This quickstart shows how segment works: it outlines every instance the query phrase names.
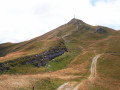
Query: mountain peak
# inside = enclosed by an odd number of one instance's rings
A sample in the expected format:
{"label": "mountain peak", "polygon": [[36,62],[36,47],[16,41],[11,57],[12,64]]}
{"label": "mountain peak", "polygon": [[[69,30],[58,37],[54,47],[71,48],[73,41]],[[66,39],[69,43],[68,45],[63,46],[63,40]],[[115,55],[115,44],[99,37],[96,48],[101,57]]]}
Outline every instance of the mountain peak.
{"label": "mountain peak", "polygon": [[74,18],[72,19],[67,23],[79,24],[77,23],[85,23],[83,22],[84,21]]}

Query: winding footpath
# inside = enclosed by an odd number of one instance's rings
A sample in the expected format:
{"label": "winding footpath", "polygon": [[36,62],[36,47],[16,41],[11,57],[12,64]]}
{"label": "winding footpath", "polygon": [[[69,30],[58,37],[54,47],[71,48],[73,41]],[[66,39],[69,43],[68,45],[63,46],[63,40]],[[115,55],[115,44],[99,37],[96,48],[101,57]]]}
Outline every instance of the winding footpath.
{"label": "winding footpath", "polygon": [[[66,83],[65,83],[58,88],[57,90],[78,90],[80,86],[81,85],[84,83],[80,82],[81,83],[73,82],[68,82]],[[100,54],[96,55],[92,60],[91,69],[90,77],[89,75],[88,80],[91,80],[95,78],[96,76],[96,66],[98,58],[102,55]]]}
{"label": "winding footpath", "polygon": [[94,79],[92,78],[96,77],[96,65],[98,58],[102,55],[100,54],[99,54],[95,56],[92,61],[91,68],[91,73],[89,77],[87,78],[90,79]]}

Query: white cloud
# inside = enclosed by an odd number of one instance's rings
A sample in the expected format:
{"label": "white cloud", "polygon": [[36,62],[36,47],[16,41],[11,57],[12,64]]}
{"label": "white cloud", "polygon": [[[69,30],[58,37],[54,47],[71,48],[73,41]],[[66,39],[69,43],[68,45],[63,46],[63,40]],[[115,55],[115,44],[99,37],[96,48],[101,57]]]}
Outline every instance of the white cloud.
{"label": "white cloud", "polygon": [[[7,42],[18,42],[30,39],[34,37],[38,36],[55,28],[67,22],[74,17],[74,14],[77,16],[75,17],[84,21],[89,24],[94,25],[102,25],[110,27],[117,29],[120,29],[119,25],[120,21],[120,0],[1,0],[0,3],[0,43]],[[94,5],[92,4],[93,2],[94,4]]]}
{"label": "white cloud", "polygon": [[120,14],[120,8],[119,3],[120,5],[120,0],[106,0],[104,3],[104,0],[100,1],[100,0],[97,1],[99,2],[96,2],[96,4],[92,9],[90,14],[91,20],[88,21],[92,21],[93,19],[93,23],[90,24],[98,25],[101,24],[99,25],[104,25],[109,27],[114,26],[116,26],[112,28],[119,29],[120,29],[120,28],[116,27],[119,26],[120,16],[119,18]]}

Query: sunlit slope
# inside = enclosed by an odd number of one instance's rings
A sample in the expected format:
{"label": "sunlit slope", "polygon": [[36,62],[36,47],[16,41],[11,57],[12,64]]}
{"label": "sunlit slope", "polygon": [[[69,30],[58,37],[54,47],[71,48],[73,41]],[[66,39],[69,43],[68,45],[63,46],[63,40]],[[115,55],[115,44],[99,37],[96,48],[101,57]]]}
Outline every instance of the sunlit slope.
{"label": "sunlit slope", "polygon": [[[39,52],[43,51],[49,48],[50,47],[54,46],[53,43],[54,45],[53,41],[54,42],[59,38],[68,38],[66,39],[71,40],[72,37],[72,40],[76,41],[76,39],[78,39],[82,41],[78,43],[85,44],[90,44],[93,42],[86,42],[89,41],[93,41],[101,39],[107,37],[107,36],[115,33],[115,31],[111,29],[105,27],[97,26],[92,26],[87,24],[80,20],[76,19],[72,19],[71,21],[66,24],[59,27],[54,30],[51,31],[41,36],[28,41],[23,42],[19,43],[11,43],[1,44],[0,47],[0,56],[4,56],[10,53],[17,52],[17,51],[24,52],[28,52],[28,51],[33,53],[37,50]],[[96,33],[96,30],[100,28],[104,28],[103,29],[107,30],[107,32],[100,32]]]}
{"label": "sunlit slope", "polygon": [[97,55],[97,53],[101,53],[103,55],[98,59],[97,66],[97,75],[93,82],[92,83],[88,81],[85,84],[84,82],[84,87],[82,87],[86,90],[119,90],[120,88],[120,80],[119,75],[120,77],[120,71],[119,73],[120,69],[120,36],[118,35],[114,35],[116,36],[110,36],[104,39],[100,40],[97,42],[93,44],[91,44],[87,50],[94,51]]}
{"label": "sunlit slope", "polygon": [[[24,52],[25,54],[29,54],[41,52],[46,50],[50,48],[48,47],[54,47],[54,44],[55,46],[58,40],[62,38],[62,36],[66,35],[66,33],[68,33],[75,30],[73,29],[75,28],[73,24],[67,24],[62,26],[61,26],[56,29],[45,34],[41,36],[28,41],[23,42],[19,43],[9,43],[1,44],[0,47],[0,56],[2,57],[7,55],[8,54],[12,53],[16,54],[14,53]],[[64,31],[64,33],[60,35],[61,30],[62,31]]]}
{"label": "sunlit slope", "polygon": [[105,54],[104,54],[98,59],[97,66],[97,75],[95,79],[91,82],[88,82],[84,83],[84,89],[87,90],[119,90],[120,88],[120,79],[119,75],[120,77],[120,71],[119,73],[120,69],[120,54],[118,53],[109,54],[111,53],[107,54],[109,53]]}
{"label": "sunlit slope", "polygon": [[[120,64],[119,62],[120,58],[120,31],[116,31],[110,28],[105,27],[101,26],[95,26],[89,25],[82,21],[74,18],[74,19],[63,25],[43,35],[27,41],[18,43],[9,43],[1,44],[0,47],[0,59],[1,65],[6,62],[6,63],[10,61],[10,62],[7,67],[9,69],[2,72],[1,79],[2,81],[0,85],[0,88],[6,88],[5,85],[7,85],[8,86],[8,90],[16,89],[17,90],[18,87],[24,89],[26,88],[29,89],[33,88],[32,85],[35,86],[35,89],[44,89],[42,90],[49,88],[54,90],[55,89],[65,82],[71,82],[73,81],[78,83],[85,79],[89,78],[92,59],[97,55],[95,54],[102,54],[102,56],[98,59],[97,66],[97,74],[95,80],[91,83],[89,82],[84,85],[88,89],[83,89],[86,90],[118,90],[120,81],[119,78],[120,72],[119,74]],[[44,66],[40,66],[39,68],[34,65],[38,64],[38,62],[33,64],[25,64],[27,60],[31,59],[35,60],[40,58],[35,56],[42,55],[45,57],[50,54],[54,54],[59,53],[60,49],[64,49],[62,48],[68,49],[66,51],[48,62]],[[29,83],[22,86],[21,86],[23,82]],[[19,80],[19,84],[17,85],[12,84],[16,82],[16,84]],[[11,84],[8,85],[7,84],[6,82],[10,82],[11,80]],[[11,76],[8,74],[13,74],[15,75]],[[42,56],[43,62],[45,61]],[[48,87],[45,87],[46,83]],[[27,79],[23,79],[26,78],[27,76]],[[114,88],[116,85],[115,89]]]}
{"label": "sunlit slope", "polygon": [[88,49],[93,50],[95,50],[99,53],[120,53],[120,36],[118,35],[114,35],[116,36],[111,36],[107,38],[100,40],[97,42],[89,46],[91,47]]}
{"label": "sunlit slope", "polygon": [[[35,38],[28,41],[23,42],[19,43],[11,43],[1,44],[0,47],[0,57],[1,55],[0,61],[2,62],[14,59],[20,57],[22,57],[36,54],[44,52],[54,47],[59,47],[60,42],[63,42],[65,46],[68,50],[69,51],[65,54],[59,57],[57,57],[55,61],[51,61],[50,64],[52,67],[51,66],[50,70],[58,70],[67,67],[72,60],[78,55],[84,51],[87,50],[89,50],[89,47],[92,48],[92,44],[93,45],[98,42],[108,38],[114,36],[118,35],[117,31],[114,30],[106,27],[98,26],[93,26],[89,25],[82,21],[74,18],[75,19],[73,19],[67,23],[45,34],[41,36]],[[97,50],[98,52],[98,48],[94,50]],[[92,51],[94,51],[93,49]],[[57,63],[58,62],[60,63]]]}

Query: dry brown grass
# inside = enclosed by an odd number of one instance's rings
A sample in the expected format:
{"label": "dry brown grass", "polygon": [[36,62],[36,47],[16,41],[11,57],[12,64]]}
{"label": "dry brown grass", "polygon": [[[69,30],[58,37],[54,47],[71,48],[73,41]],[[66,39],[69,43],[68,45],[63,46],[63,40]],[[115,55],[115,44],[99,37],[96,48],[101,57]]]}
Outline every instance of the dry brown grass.
{"label": "dry brown grass", "polygon": [[17,75],[4,75],[0,77],[0,81],[1,79],[0,84],[0,90],[5,90],[6,89],[11,90],[14,89],[12,90],[22,87],[29,86],[30,84],[29,79],[25,77]]}
{"label": "dry brown grass", "polygon": [[30,75],[1,75],[0,78],[0,90],[6,90],[4,89],[11,90],[17,90],[19,88],[25,87],[23,88],[28,87],[29,87],[33,85],[34,85],[34,83],[41,79],[41,80],[47,78],[56,78],[66,80],[71,80],[76,78],[80,78],[80,76],[67,75],[63,75],[59,73],[53,72],[49,73],[40,74]]}
{"label": "dry brown grass", "polygon": [[[87,72],[85,68],[89,62],[87,61],[81,64],[73,65],[72,63],[69,67],[68,65],[68,68],[60,70],[53,72],[46,73],[42,74],[28,75],[4,75],[0,76],[0,90],[8,89],[9,90],[18,90],[16,89],[24,87],[28,87],[32,86],[36,81],[37,83],[37,80],[48,78],[56,78],[60,79],[67,80],[67,81],[79,78],[83,78],[86,76],[81,76],[79,75],[75,76],[75,74],[84,73],[86,73]],[[86,53],[82,54],[83,55]]]}
{"label": "dry brown grass", "polygon": [[77,86],[79,87],[78,90],[89,90],[87,84],[85,83],[88,83],[88,80],[84,80]]}
{"label": "dry brown grass", "polygon": [[[86,70],[84,69],[80,69],[79,65],[78,68],[73,68],[73,67],[60,70],[56,71],[55,74],[66,75],[73,75],[86,72]],[[80,76],[83,77],[85,76]]]}
{"label": "dry brown grass", "polygon": [[85,80],[81,82],[83,83],[80,83],[79,88],[79,90],[119,90],[120,88],[120,81],[111,79],[106,78],[108,79],[104,78],[98,77],[96,78],[95,79],[91,81],[89,80]]}
{"label": "dry brown grass", "polygon": [[111,79],[112,78],[108,79],[109,78],[105,79],[107,78],[97,77],[99,78],[96,78],[95,84],[99,86],[103,87],[110,90],[119,90],[120,88],[120,81],[119,80]]}
{"label": "dry brown grass", "polygon": [[[115,54],[111,55],[111,52],[110,54],[106,54],[101,57],[98,61],[97,72],[97,77],[92,80],[83,80],[81,84],[80,82],[79,89],[80,90],[120,90],[120,85],[119,72],[119,68],[120,70],[119,65],[119,56],[115,56],[113,55]],[[103,61],[105,62],[102,62]]]}
{"label": "dry brown grass", "polygon": [[8,61],[8,60],[20,57],[28,53],[24,52],[21,52],[17,51],[19,52],[14,52],[7,55],[3,57],[0,57],[0,62]]}
{"label": "dry brown grass", "polygon": [[[58,71],[54,72],[55,74],[61,74],[61,75],[80,75],[81,76],[82,75],[82,77],[86,77],[86,76],[83,76],[83,74],[86,74],[88,72],[89,68],[87,68],[89,64],[91,64],[91,61],[92,61],[92,57],[89,58],[90,58],[85,60],[82,58],[81,57],[85,57],[88,53],[90,53],[90,52],[85,51],[76,57],[74,60],[72,60],[72,62],[68,65],[68,68],[62,69],[62,70],[58,70]],[[77,61],[78,63],[76,63]],[[92,52],[91,52],[92,53]]]}

